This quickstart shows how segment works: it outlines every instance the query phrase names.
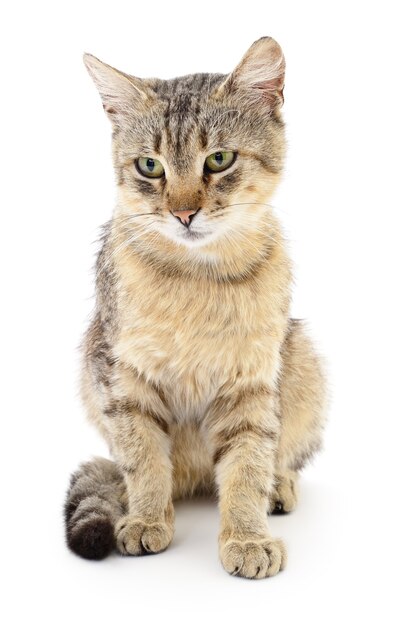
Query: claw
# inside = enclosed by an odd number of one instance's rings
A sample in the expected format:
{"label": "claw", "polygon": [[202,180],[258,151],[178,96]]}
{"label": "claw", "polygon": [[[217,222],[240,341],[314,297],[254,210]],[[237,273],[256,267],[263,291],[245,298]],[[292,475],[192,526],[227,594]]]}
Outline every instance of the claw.
{"label": "claw", "polygon": [[272,512],[274,514],[285,514],[286,512],[284,509],[283,503],[280,501],[276,501],[275,504],[275,506]]}

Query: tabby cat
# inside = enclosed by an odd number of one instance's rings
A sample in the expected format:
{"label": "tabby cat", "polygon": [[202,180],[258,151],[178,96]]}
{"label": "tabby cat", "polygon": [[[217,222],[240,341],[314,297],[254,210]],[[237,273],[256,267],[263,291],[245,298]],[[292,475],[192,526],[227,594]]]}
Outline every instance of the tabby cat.
{"label": "tabby cat", "polygon": [[268,202],[279,181],[285,152],[284,125],[281,115],[285,62],[280,46],[268,36],[255,42],[231,74],[194,74],[170,80],[136,78],[108,66],[89,54],[83,60],[97,87],[113,129],[113,157],[119,195],[113,217],[105,228],[97,265],[95,313],[83,344],[82,396],[88,415],[107,441],[114,461],[98,458],[83,465],[72,477],[65,508],[67,542],[72,551],[88,559],[102,559],[115,548],[123,555],[155,554],[167,548],[174,534],[174,500],[196,494],[217,494],[220,513],[219,554],[226,572],[251,579],[276,575],[286,564],[284,542],[269,535],[268,512],[291,512],[297,504],[299,471],[320,447],[325,405],[325,386],[320,361],[299,320],[289,319],[291,269],[280,228]]}

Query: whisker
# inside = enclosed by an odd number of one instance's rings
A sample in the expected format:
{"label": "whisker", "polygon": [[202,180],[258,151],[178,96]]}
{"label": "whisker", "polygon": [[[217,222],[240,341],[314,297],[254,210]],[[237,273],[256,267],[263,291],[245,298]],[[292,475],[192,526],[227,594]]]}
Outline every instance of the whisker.
{"label": "whisker", "polygon": [[[263,224],[268,227],[270,223],[262,221],[258,224],[249,223],[250,229],[254,232],[259,232],[265,237],[266,237],[278,245],[279,241],[263,228],[262,229],[261,224]],[[247,238],[246,234],[242,232],[239,232],[239,235]],[[244,220],[242,225],[244,225]]]}
{"label": "whisker", "polygon": [[148,212],[144,213],[141,213],[124,216],[126,215],[123,215],[115,216],[114,221],[122,221],[120,220],[127,221],[137,218],[137,217],[153,215],[155,216],[159,215],[155,212]]}
{"label": "whisker", "polygon": [[[106,259],[104,263],[97,274],[97,279],[101,273],[107,269],[115,255],[128,246],[144,235],[154,231],[149,227],[152,222],[149,224],[132,224],[132,229],[125,228],[129,236],[126,239],[121,241],[119,245],[114,248]],[[115,236],[115,240],[120,238],[120,233]],[[151,213],[148,215],[156,215],[155,213]]]}
{"label": "whisker", "polygon": [[225,205],[221,207],[219,207],[223,209],[235,206],[254,205],[265,206],[270,208],[274,208],[273,205],[267,204],[268,203],[256,202],[243,202],[241,203],[236,203]]}

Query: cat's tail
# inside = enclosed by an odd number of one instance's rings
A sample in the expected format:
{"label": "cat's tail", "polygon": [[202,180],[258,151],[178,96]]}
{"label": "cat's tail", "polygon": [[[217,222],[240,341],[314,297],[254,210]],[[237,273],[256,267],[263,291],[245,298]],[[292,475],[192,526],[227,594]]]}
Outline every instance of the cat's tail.
{"label": "cat's tail", "polygon": [[113,462],[103,458],[96,458],[91,461],[83,464],[72,476],[65,503],[64,510],[67,546],[75,553],[85,558],[98,560],[106,557],[115,548],[114,528],[117,521],[126,511],[124,506],[126,489],[123,477],[121,473]]}

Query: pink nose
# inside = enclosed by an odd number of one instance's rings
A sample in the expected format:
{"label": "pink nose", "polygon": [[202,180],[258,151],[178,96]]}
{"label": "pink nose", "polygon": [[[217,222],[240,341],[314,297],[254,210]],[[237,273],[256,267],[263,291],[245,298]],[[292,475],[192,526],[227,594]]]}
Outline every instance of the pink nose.
{"label": "pink nose", "polygon": [[183,209],[185,210],[182,210],[172,211],[172,213],[184,226],[188,227],[196,213],[200,210],[199,209],[193,210]]}

